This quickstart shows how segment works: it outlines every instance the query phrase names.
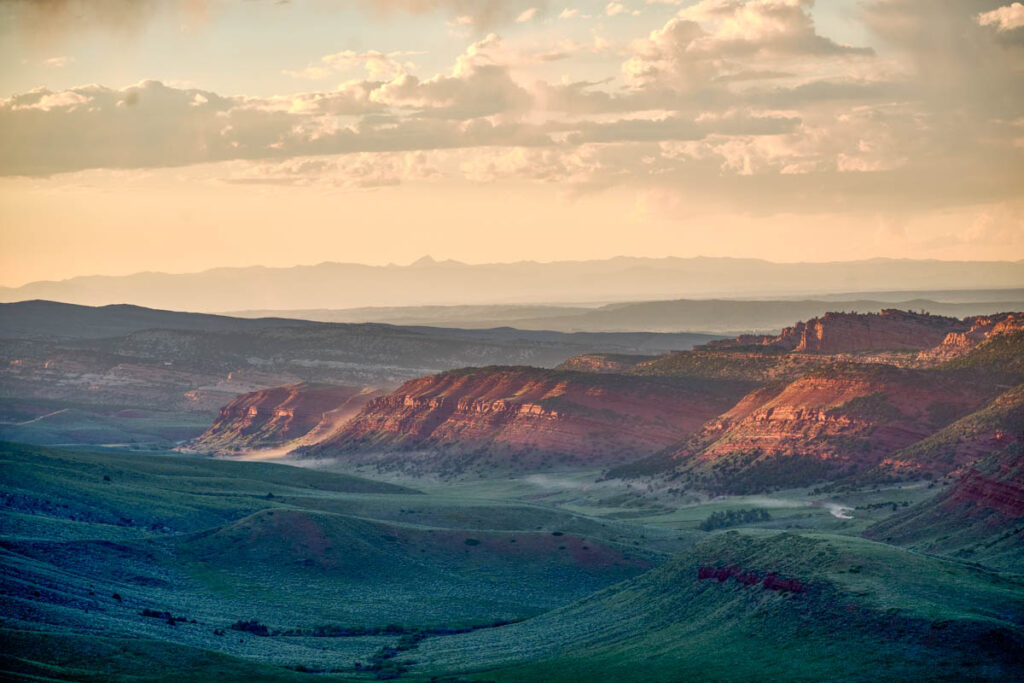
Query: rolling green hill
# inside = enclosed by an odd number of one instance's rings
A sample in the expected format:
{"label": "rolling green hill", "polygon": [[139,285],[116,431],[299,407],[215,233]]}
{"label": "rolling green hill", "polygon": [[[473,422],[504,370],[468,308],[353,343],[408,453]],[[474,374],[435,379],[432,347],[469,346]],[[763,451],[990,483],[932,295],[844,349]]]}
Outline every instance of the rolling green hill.
{"label": "rolling green hill", "polygon": [[524,681],[835,680],[1011,680],[1024,675],[1024,661],[1017,656],[1024,644],[1024,586],[1021,582],[953,562],[923,556],[864,540],[828,536],[725,532],[709,539],[675,561],[565,607],[520,624],[443,639],[427,639],[415,650],[413,672],[457,671],[469,680]]}
{"label": "rolling green hill", "polygon": [[[422,494],[404,487],[344,475],[280,465],[212,460],[194,457],[89,453],[0,443],[0,626],[19,647],[8,652],[2,669],[65,680],[144,675],[151,662],[165,656],[181,657],[181,674],[194,665],[197,680],[218,673],[241,680],[287,678],[289,666],[352,672],[355,661],[368,661],[380,648],[417,629],[432,631],[475,628],[531,617],[654,567],[667,559],[663,551],[634,542],[628,526],[529,504]],[[231,625],[252,620],[267,626],[268,634],[232,630]]]}

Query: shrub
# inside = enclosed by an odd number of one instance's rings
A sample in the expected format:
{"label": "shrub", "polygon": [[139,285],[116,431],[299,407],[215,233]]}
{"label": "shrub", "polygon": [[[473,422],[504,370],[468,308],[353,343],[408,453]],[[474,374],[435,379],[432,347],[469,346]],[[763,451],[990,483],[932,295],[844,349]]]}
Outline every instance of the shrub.
{"label": "shrub", "polygon": [[699,525],[700,530],[708,531],[739,525],[767,521],[771,519],[770,513],[766,510],[762,508],[753,508],[744,510],[733,510],[714,512]]}
{"label": "shrub", "polygon": [[270,635],[270,632],[267,626],[253,619],[247,621],[243,620],[239,620],[230,626],[231,629],[236,631],[247,632],[257,636],[266,637]]}

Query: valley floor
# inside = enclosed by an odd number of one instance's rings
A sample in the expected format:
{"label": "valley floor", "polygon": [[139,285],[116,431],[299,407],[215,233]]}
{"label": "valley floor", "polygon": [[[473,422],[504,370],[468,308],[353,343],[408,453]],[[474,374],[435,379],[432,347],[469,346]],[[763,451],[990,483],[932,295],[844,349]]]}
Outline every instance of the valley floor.
{"label": "valley floor", "polygon": [[1024,679],[1024,576],[959,559],[933,556],[863,539],[863,529],[936,494],[943,484],[925,482],[829,492],[821,488],[719,498],[681,495],[600,480],[600,471],[570,472],[464,482],[387,478],[373,471],[347,472],[329,460],[305,468],[194,457],[82,452],[3,443],[0,453],[0,678],[15,680],[363,680],[580,681],[976,679]]}

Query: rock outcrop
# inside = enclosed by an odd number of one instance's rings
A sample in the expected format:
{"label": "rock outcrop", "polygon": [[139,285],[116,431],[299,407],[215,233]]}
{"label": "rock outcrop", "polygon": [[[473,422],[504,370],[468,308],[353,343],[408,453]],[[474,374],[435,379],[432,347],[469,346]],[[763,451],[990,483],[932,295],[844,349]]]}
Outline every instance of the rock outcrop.
{"label": "rock outcrop", "polygon": [[744,335],[734,339],[709,342],[708,348],[727,348],[761,346],[774,347],[797,353],[844,353],[901,350],[924,350],[938,346],[950,333],[963,333],[969,328],[968,324],[955,318],[891,309],[886,309],[878,313],[863,314],[831,312],[784,329],[778,336]]}
{"label": "rock outcrop", "polygon": [[778,383],[755,390],[722,415],[708,422],[698,435],[674,453],[670,466],[689,486],[723,492],[746,493],[778,487],[806,485],[811,482],[864,471],[882,464],[895,452],[925,438],[953,420],[977,409],[987,398],[981,390],[958,383],[942,375],[875,365],[842,364],[817,370],[788,384]]}
{"label": "rock outcrop", "polygon": [[715,579],[719,583],[723,583],[732,578],[742,586],[752,586],[759,585],[762,589],[799,595],[807,592],[807,586],[800,580],[793,578],[784,578],[773,572],[759,572],[755,570],[745,570],[735,565],[723,567],[702,566],[698,568],[698,580],[702,581],[711,579]]}
{"label": "rock outcrop", "polygon": [[[652,453],[691,435],[708,419],[729,406],[737,397],[726,391],[718,393],[707,387],[652,378],[547,370],[522,367],[493,367],[450,372],[410,381],[390,395],[373,400],[333,438],[303,453],[314,456],[348,453],[412,452],[428,450],[475,455],[514,469],[544,469],[558,463],[610,464],[629,461]],[[415,461],[415,455],[407,455],[405,461]]]}
{"label": "rock outcrop", "polygon": [[309,445],[329,436],[356,413],[369,401],[381,393],[371,388],[307,384],[301,383],[256,391],[240,395],[222,408],[218,417],[210,428],[182,449],[188,451],[222,454],[237,454],[284,445],[293,442],[294,446]]}
{"label": "rock outcrop", "polygon": [[572,357],[555,368],[559,370],[600,373],[622,373],[638,366],[643,363],[655,360],[655,356],[632,355],[624,354],[610,354],[595,353],[591,354],[584,354]]}
{"label": "rock outcrop", "polygon": [[964,320],[967,330],[950,332],[936,347],[922,352],[918,358],[923,361],[944,361],[964,355],[985,341],[996,336],[1015,333],[1024,331],[1024,313],[1006,313],[997,315],[968,318]]}

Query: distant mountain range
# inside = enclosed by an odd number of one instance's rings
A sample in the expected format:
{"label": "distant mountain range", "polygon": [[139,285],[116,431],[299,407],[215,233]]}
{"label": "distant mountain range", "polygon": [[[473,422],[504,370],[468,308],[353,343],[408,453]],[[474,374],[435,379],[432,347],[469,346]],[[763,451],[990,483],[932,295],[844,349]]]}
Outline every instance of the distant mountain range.
{"label": "distant mountain range", "polygon": [[762,297],[901,290],[1003,289],[1024,287],[1024,261],[987,262],[883,259],[824,263],[776,263],[753,259],[709,258],[616,258],[596,261],[532,262],[474,265],[426,258],[407,266],[374,266],[334,263],[286,268],[221,268],[190,274],[142,273],[125,276],[89,276],[60,281],[37,282],[14,288],[0,288],[0,302],[42,299],[89,305],[132,304],[165,309],[209,312],[251,310],[335,309],[371,306],[472,305],[522,303],[581,303],[721,297]]}
{"label": "distant mountain range", "polygon": [[335,310],[243,311],[231,315],[265,318],[273,316],[338,323],[379,323],[472,329],[510,327],[522,330],[549,330],[563,332],[665,332],[696,331],[717,334],[735,334],[747,332],[777,332],[794,321],[817,317],[836,310],[873,314],[888,308],[929,312],[933,314],[958,317],[1024,310],[1024,289],[992,291],[927,293],[933,298],[889,298],[867,299],[851,294],[848,299],[826,298],[807,300],[745,300],[711,299],[614,303],[597,307],[521,305],[392,307],[371,307]]}

